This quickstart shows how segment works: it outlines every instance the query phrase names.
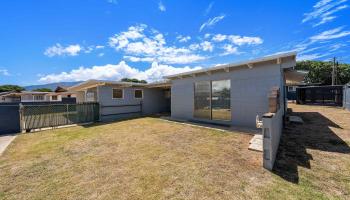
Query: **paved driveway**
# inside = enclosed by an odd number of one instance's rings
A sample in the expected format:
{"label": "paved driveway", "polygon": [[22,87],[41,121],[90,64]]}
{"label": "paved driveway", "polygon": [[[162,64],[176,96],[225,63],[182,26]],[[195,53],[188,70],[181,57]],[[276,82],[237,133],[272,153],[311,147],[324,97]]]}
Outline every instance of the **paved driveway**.
{"label": "paved driveway", "polygon": [[2,155],[2,154],[10,143],[14,140],[16,136],[15,134],[10,134],[12,135],[0,135],[0,155]]}

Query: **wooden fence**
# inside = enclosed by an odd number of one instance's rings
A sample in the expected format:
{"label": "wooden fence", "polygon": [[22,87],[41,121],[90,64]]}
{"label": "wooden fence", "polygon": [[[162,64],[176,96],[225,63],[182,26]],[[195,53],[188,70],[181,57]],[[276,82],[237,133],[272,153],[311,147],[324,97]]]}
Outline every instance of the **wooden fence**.
{"label": "wooden fence", "polygon": [[78,104],[62,104],[40,105],[20,105],[20,118],[21,130],[27,130],[43,128],[50,127],[54,127],[66,125],[77,124],[81,123],[94,122],[99,120],[99,103],[80,103]]}

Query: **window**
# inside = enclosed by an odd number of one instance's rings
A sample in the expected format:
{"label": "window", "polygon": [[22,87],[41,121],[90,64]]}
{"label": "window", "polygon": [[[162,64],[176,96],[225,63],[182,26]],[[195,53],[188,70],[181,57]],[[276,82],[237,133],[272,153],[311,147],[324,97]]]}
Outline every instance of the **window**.
{"label": "window", "polygon": [[95,93],[93,92],[87,92],[86,95],[86,101],[89,102],[94,102],[95,100]]}
{"label": "window", "polygon": [[296,87],[292,86],[288,86],[288,91],[291,92],[295,92],[296,91]]}
{"label": "window", "polygon": [[116,88],[112,89],[112,98],[115,99],[122,99],[123,97],[123,89],[114,89]]}
{"label": "window", "polygon": [[230,95],[230,80],[222,80],[218,81],[213,81],[212,84],[212,96],[211,100],[212,114],[212,119],[217,120],[231,120],[231,116]]}
{"label": "window", "polygon": [[44,96],[42,95],[35,95],[33,96],[34,100],[35,101],[44,101]]}
{"label": "window", "polygon": [[53,95],[52,97],[52,101],[57,101],[58,100],[58,96],[57,95]]}
{"label": "window", "polygon": [[143,97],[143,90],[139,89],[135,89],[134,92],[134,98],[138,99],[142,99]]}
{"label": "window", "polygon": [[208,81],[196,82],[194,85],[194,117],[197,118],[213,120],[220,120],[227,121],[231,120],[231,116],[230,93],[230,80],[221,80],[219,81],[211,81],[213,82]]}
{"label": "window", "polygon": [[211,94],[210,89],[211,91],[211,85],[209,81],[204,81],[202,82],[196,82],[194,86],[194,117],[204,119],[211,119],[211,109],[210,100]]}

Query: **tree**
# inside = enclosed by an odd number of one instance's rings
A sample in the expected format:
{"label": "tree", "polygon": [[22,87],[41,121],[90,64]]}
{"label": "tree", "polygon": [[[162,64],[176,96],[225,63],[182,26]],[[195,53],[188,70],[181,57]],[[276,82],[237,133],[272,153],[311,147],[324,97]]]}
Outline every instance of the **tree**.
{"label": "tree", "polygon": [[[333,64],[332,62],[314,61],[299,61],[301,62],[297,62],[296,69],[299,70],[305,70],[309,71],[309,72],[305,78],[306,83],[319,83],[323,85],[331,85],[332,83],[332,74]],[[337,84],[341,84],[342,85],[350,82],[350,64],[340,64],[337,68]]]}
{"label": "tree", "polygon": [[49,88],[37,88],[39,89],[35,89],[32,91],[43,92],[51,92],[53,91]]}
{"label": "tree", "polygon": [[127,82],[142,83],[146,83],[148,82],[144,80],[140,80],[133,78],[122,78],[121,81],[123,82]]}
{"label": "tree", "polygon": [[0,92],[5,92],[14,91],[19,92],[25,90],[23,87],[16,85],[1,85],[0,88]]}

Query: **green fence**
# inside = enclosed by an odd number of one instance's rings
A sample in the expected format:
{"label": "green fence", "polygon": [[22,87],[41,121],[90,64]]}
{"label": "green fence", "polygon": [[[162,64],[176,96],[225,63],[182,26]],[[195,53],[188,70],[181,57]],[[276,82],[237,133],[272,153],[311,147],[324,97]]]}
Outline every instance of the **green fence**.
{"label": "green fence", "polygon": [[99,103],[83,103],[79,104],[63,104],[41,105],[20,105],[20,111],[21,129],[24,130],[36,129],[50,127],[54,127],[66,125],[77,124],[81,123],[94,122],[99,120]]}

